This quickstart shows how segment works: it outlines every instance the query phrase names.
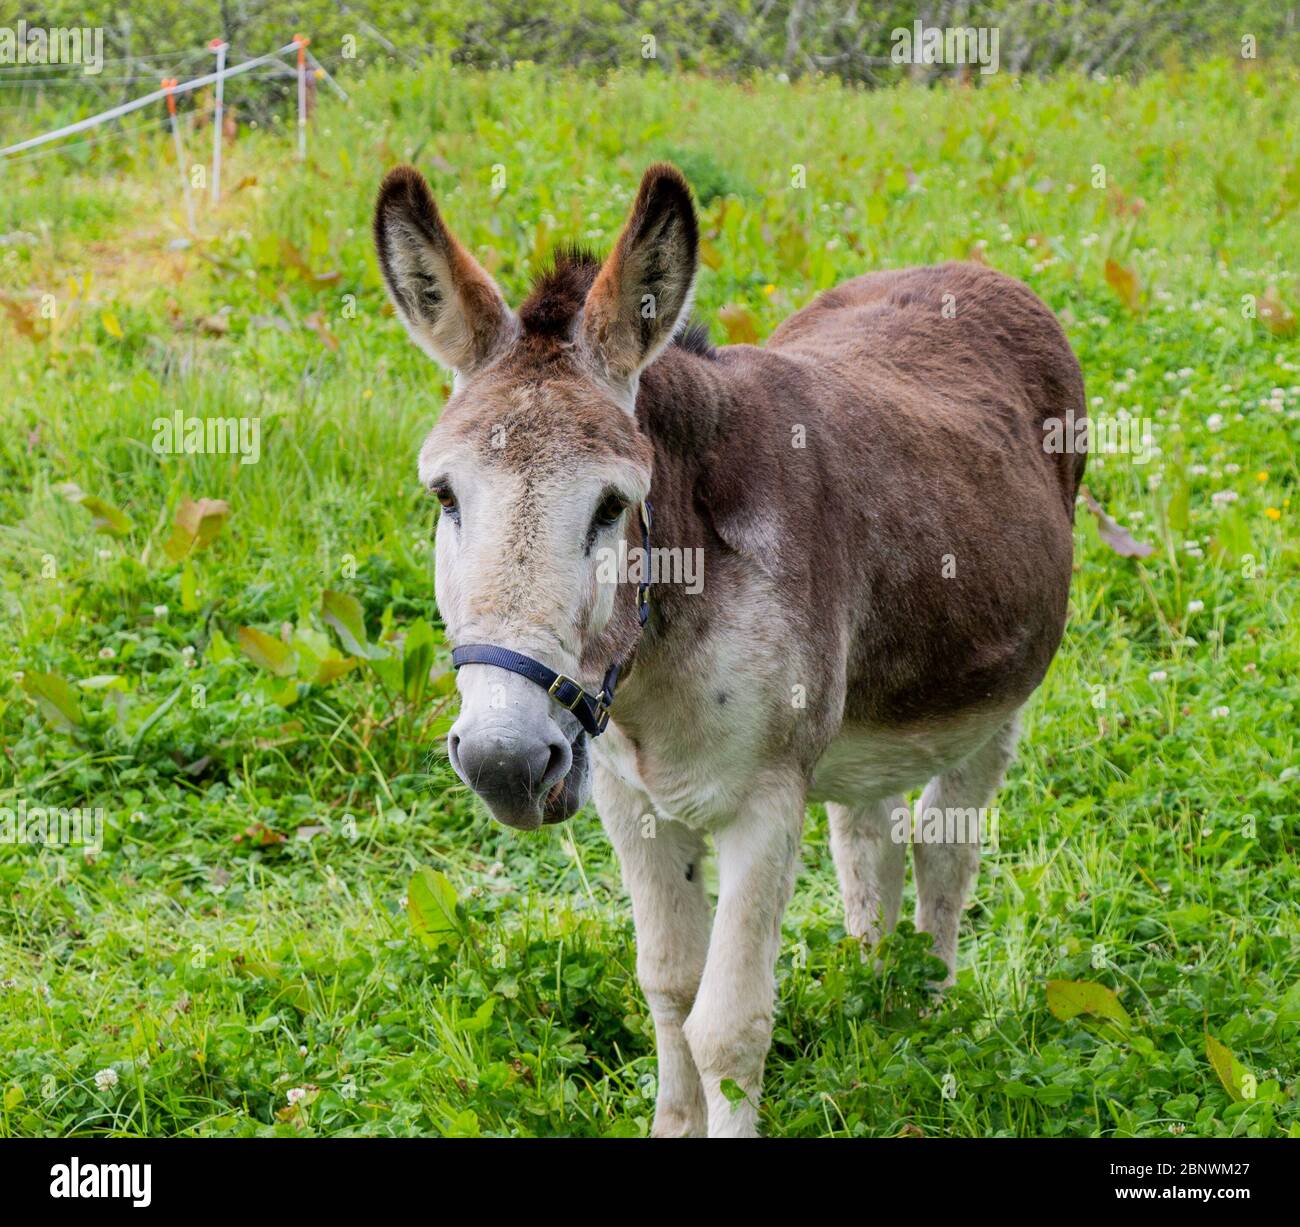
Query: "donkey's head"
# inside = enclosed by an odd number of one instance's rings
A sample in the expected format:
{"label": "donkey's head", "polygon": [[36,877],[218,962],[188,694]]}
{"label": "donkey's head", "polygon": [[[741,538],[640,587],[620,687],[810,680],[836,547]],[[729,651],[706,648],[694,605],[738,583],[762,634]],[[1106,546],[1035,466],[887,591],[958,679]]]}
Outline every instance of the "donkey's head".
{"label": "donkey's head", "polygon": [[[634,410],[640,372],[667,346],[688,311],[697,262],[697,227],[688,187],[675,168],[659,164],[646,172],[626,226],[603,265],[574,253],[564,254],[515,315],[490,276],[450,233],[422,176],[410,166],[393,169],[380,188],[374,226],[380,267],[396,310],[416,344],[454,373],[454,392],[419,453],[419,477],[442,505],[436,533],[436,595],[451,641],[493,645],[533,659],[595,693],[608,666],[631,651],[639,628],[634,585],[622,584],[606,564],[622,540],[639,543],[638,510],[651,488],[652,447],[637,426]],[[589,789],[588,736],[578,718],[542,685],[492,664],[474,663],[457,671],[462,710],[448,737],[453,768],[503,823],[525,830],[569,817],[585,802]]]}

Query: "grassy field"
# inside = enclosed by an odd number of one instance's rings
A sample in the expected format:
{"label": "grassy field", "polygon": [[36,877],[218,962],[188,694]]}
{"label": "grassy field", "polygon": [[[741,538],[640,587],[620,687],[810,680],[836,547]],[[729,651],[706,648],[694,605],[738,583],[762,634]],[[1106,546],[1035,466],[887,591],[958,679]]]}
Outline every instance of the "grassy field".
{"label": "grassy field", "polygon": [[[415,480],[416,447],[449,388],[386,310],[367,229],[382,170],[410,158],[428,173],[450,223],[516,300],[554,245],[575,238],[607,249],[647,161],[673,158],[697,188],[706,236],[697,310],[717,341],[757,339],[836,280],[880,267],[974,257],[1027,281],[1061,316],[1085,370],[1092,414],[1137,421],[1137,450],[1090,457],[1088,488],[1151,555],[1120,557],[1081,508],[1070,624],[1062,652],[1029,708],[1021,754],[1000,797],[1000,846],[987,854],[963,936],[959,985],[939,1004],[927,999],[925,939],[901,931],[876,974],[844,936],[822,811],[813,810],[783,950],[762,1127],[774,1135],[1300,1135],[1300,1016],[1297,464],[1300,429],[1300,165],[1296,70],[1227,62],[1131,82],[986,80],[982,89],[851,91],[829,82],[728,84],[653,70],[593,82],[527,68],[483,76],[442,69],[354,80],[350,109],[324,95],[300,166],[288,127],[246,133],[228,151],[219,213],[197,192],[201,238],[189,244],[165,131],[0,169],[0,564],[0,815],[44,807],[102,807],[102,850],[0,843],[0,1134],[645,1134],[655,1099],[652,1024],[635,982],[631,913],[595,815],[524,838],[493,825],[451,773],[442,744],[453,693],[430,581],[432,507]],[[176,415],[256,420],[259,456],[157,454],[158,420]],[[1097,984],[1075,1018],[1049,980]],[[6,112],[7,140],[30,134]]]}

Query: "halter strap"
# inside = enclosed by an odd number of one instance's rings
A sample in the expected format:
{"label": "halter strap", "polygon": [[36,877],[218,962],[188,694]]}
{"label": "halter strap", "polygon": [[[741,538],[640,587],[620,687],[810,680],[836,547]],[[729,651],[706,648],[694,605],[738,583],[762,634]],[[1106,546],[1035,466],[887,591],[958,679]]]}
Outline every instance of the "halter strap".
{"label": "halter strap", "polygon": [[[468,644],[453,648],[452,661],[455,670],[467,664],[491,665],[520,675],[540,686],[563,707],[574,715],[587,733],[594,738],[605,731],[619,675],[627,660],[614,662],[605,674],[600,692],[593,694],[586,690],[574,679],[556,672],[535,659],[509,649],[489,644]],[[646,499],[639,505],[645,573],[637,589],[639,627],[644,628],[649,618],[649,590],[651,506]]]}

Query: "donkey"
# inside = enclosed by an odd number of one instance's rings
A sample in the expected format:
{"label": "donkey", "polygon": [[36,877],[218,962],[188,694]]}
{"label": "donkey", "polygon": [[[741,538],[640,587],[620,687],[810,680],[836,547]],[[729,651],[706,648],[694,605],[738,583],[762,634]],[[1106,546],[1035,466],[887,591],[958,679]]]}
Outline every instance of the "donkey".
{"label": "donkey", "polygon": [[[591,796],[620,859],[637,932],[637,974],[655,1023],[660,1075],[654,1135],[753,1136],[772,1025],[781,920],[793,887],[806,804],[824,800],[848,929],[868,950],[898,919],[908,843],[913,844],[917,923],[954,976],[959,919],[978,869],[979,839],[912,840],[904,791],[924,786],[919,811],[967,812],[989,801],[1014,751],[1018,711],[1042,679],[1063,635],[1072,562],[1074,501],[1085,457],[1044,449],[1045,422],[1086,413],[1081,370],[1054,315],[1026,286],[977,264],[953,264],[863,275],[822,294],[779,326],[764,346],[711,347],[701,329],[686,326],[697,269],[698,227],[688,183],[671,165],[649,168],[611,255],[603,262],[565,250],[515,314],[490,276],[450,233],[421,174],[409,166],[391,170],[379,190],[373,229],[383,279],[411,339],[454,374],[453,393],[419,453],[419,479],[438,499],[435,595],[454,650],[461,710],[447,741],[451,765],[500,822],[523,831],[570,818]],[[698,557],[705,581],[694,591],[638,573],[636,558]],[[717,907],[710,908],[701,868],[708,836],[717,855]]]}

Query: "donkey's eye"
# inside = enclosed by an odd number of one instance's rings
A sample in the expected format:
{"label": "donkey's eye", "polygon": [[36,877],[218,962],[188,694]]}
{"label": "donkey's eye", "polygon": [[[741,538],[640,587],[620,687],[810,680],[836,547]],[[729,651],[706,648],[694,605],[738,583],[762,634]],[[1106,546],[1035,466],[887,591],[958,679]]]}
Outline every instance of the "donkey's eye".
{"label": "donkey's eye", "polygon": [[451,514],[454,519],[458,519],[459,515],[458,503],[449,485],[441,483],[433,487],[433,491],[443,510]]}
{"label": "donkey's eye", "polygon": [[595,526],[607,527],[615,523],[627,506],[626,501],[618,494],[611,492],[604,495],[597,507],[593,520]]}

